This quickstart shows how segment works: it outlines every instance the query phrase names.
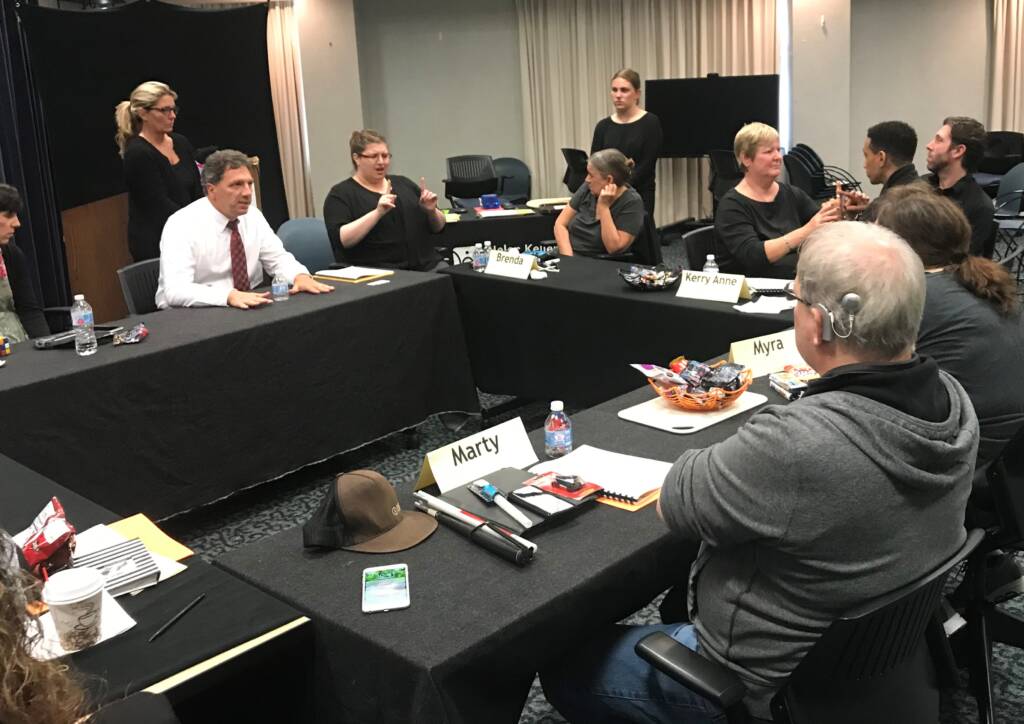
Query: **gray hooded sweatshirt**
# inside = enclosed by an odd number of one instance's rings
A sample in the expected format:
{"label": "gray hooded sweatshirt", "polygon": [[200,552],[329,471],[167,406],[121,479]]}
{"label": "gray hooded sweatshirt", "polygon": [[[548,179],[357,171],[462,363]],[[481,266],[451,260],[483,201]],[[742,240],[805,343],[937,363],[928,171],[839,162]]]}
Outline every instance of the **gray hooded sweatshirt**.
{"label": "gray hooded sweatshirt", "polygon": [[689,614],[697,629],[701,654],[731,668],[749,688],[747,702],[752,715],[767,718],[770,698],[832,621],[856,606],[925,575],[954,554],[965,540],[964,511],[970,488],[979,435],[975,412],[962,387],[944,371],[940,376],[950,398],[948,419],[936,422],[922,420],[858,394],[839,390],[822,392],[786,406],[769,406],[758,412],[730,439],[704,449],[687,451],[673,466],[662,489],[661,506],[665,521],[677,535],[703,543],[690,573]]}

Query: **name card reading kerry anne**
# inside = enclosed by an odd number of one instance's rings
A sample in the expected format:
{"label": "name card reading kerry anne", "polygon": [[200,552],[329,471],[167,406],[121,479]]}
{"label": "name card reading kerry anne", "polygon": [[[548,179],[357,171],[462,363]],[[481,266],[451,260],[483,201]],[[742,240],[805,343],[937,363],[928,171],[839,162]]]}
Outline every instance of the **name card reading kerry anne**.
{"label": "name card reading kerry anne", "polygon": [[415,489],[419,490],[436,482],[442,494],[503,468],[508,467],[524,469],[537,462],[538,458],[528,437],[521,418],[515,418],[428,453],[425,457]]}
{"label": "name card reading kerry anne", "polygon": [[741,364],[751,369],[754,378],[782,370],[788,365],[803,367],[808,366],[796,348],[794,328],[777,333],[735,342],[730,346],[729,361]]}
{"label": "name card reading kerry anne", "polygon": [[676,297],[715,301],[721,301],[735,303],[741,298],[748,299],[751,295],[744,275],[717,273],[709,273],[684,270],[676,293]]}
{"label": "name card reading kerry anne", "polygon": [[484,274],[496,275],[524,280],[528,278],[536,259],[533,255],[512,253],[495,249],[490,254]]}

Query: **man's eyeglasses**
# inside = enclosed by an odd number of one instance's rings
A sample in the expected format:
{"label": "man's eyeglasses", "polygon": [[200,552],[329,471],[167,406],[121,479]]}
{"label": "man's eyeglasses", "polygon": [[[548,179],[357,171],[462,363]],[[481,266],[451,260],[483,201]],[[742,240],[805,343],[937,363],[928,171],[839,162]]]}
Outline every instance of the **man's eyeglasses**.
{"label": "man's eyeglasses", "polygon": [[784,292],[787,298],[791,299],[804,304],[809,307],[812,306],[808,301],[796,294],[794,290],[795,286],[795,281],[789,281],[784,288]]}
{"label": "man's eyeglasses", "polygon": [[180,107],[176,106],[162,107],[155,107],[148,110],[160,113],[168,117],[172,113],[176,115],[180,113]]}
{"label": "man's eyeglasses", "polygon": [[370,160],[379,160],[386,161],[390,160],[394,156],[390,153],[386,153],[370,154],[359,153],[358,155],[362,158]]}

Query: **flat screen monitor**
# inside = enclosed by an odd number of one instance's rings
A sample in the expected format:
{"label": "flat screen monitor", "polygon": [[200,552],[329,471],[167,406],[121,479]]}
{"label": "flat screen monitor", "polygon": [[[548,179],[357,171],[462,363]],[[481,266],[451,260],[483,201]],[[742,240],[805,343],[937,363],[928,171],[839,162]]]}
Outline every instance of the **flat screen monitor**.
{"label": "flat screen monitor", "polygon": [[712,76],[701,78],[650,80],[645,83],[645,108],[659,117],[664,135],[660,158],[701,157],[716,149],[732,149],[736,132],[746,123],[757,121],[778,127],[778,105],[779,75],[753,75],[749,76]]}

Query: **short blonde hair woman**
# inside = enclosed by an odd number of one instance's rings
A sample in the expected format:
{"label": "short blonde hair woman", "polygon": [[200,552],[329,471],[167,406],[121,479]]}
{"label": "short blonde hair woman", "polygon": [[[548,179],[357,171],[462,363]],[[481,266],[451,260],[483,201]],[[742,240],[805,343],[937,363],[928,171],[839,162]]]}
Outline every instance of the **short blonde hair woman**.
{"label": "short blonde hair woman", "polygon": [[129,195],[129,216],[128,233],[130,250],[135,261],[158,257],[160,237],[165,222],[172,213],[201,197],[202,193],[192,145],[186,137],[173,131],[178,114],[177,95],[167,84],[157,81],[147,81],[136,87],[128,99],[117,104],[114,113],[116,132],[115,140],[124,164],[125,181]]}
{"label": "short blonde hair woman", "polygon": [[793,278],[795,271],[797,250],[815,228],[841,218],[838,201],[830,200],[820,207],[804,191],[777,181],[782,169],[782,157],[777,130],[767,124],[754,122],[743,126],[734,138],[734,151],[737,161],[744,173],[743,179],[722,197],[715,215],[716,256],[721,272],[763,277]]}

